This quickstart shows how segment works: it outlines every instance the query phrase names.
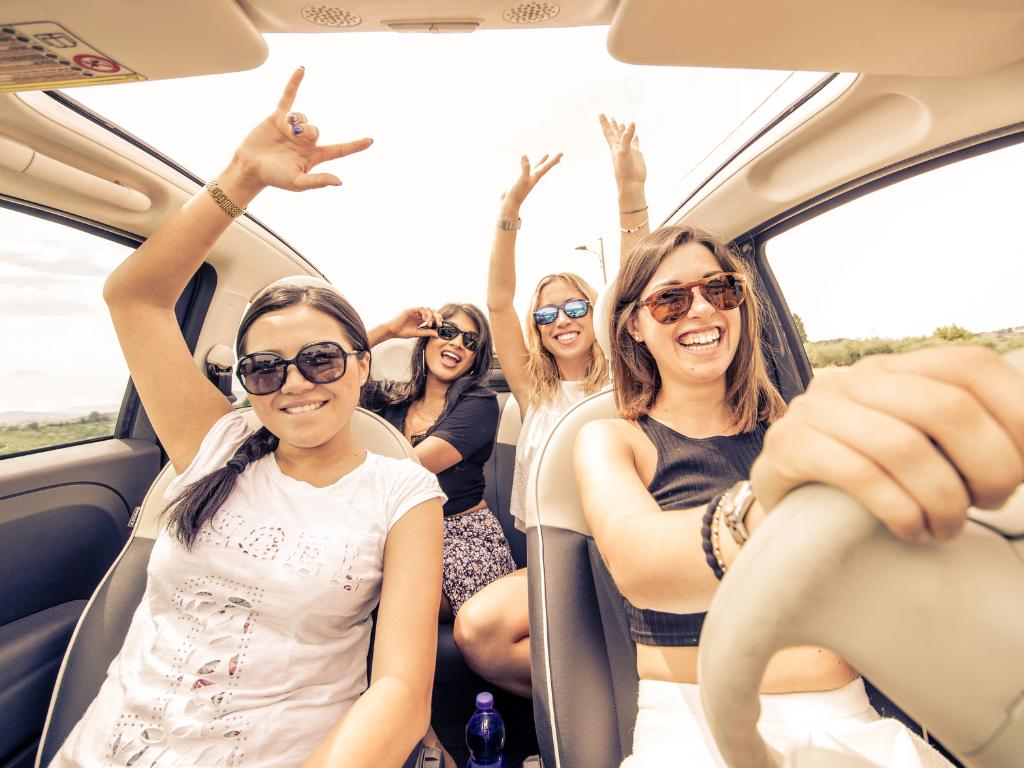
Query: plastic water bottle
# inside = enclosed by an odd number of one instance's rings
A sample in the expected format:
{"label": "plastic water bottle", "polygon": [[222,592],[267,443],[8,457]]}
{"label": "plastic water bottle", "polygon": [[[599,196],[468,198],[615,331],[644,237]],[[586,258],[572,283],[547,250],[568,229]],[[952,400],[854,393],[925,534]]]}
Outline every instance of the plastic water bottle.
{"label": "plastic water bottle", "polygon": [[488,692],[480,692],[476,698],[476,711],[466,726],[466,742],[470,755],[466,768],[507,768],[502,752],[505,738],[504,724],[501,717],[493,708],[493,695]]}

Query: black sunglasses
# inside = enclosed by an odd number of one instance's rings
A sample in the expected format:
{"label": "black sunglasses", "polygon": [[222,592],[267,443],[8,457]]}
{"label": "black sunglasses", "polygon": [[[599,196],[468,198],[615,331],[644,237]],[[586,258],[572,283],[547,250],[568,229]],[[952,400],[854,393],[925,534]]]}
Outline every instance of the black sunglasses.
{"label": "black sunglasses", "polygon": [[461,334],[463,338],[462,342],[464,347],[469,351],[475,351],[480,341],[480,334],[475,332],[465,331],[459,328],[455,324],[445,321],[437,330],[438,337],[447,341],[451,341],[457,338]]}
{"label": "black sunglasses", "polygon": [[346,351],[337,342],[323,341],[308,344],[302,347],[293,359],[285,359],[275,353],[261,352],[246,355],[240,358],[237,367],[237,377],[246,391],[253,395],[266,395],[278,391],[286,381],[288,365],[294,365],[306,380],[313,383],[324,384],[338,380],[346,374],[348,355],[361,356],[365,350]]}
{"label": "black sunglasses", "polygon": [[533,313],[534,320],[539,325],[545,325],[553,323],[557,319],[560,309],[568,318],[575,319],[582,318],[588,314],[590,302],[586,299],[571,299],[560,306],[552,305],[548,305],[537,308]]}

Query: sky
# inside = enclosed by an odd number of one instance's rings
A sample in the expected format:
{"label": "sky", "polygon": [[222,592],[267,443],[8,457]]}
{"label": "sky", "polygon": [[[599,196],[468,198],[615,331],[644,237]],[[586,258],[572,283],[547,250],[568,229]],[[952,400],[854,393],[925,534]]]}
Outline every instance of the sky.
{"label": "sky", "polygon": [[[325,142],[373,136],[373,148],[326,166],[344,180],[343,187],[294,194],[268,189],[249,210],[301,252],[347,294],[369,325],[385,320],[404,307],[464,300],[484,306],[489,249],[501,194],[518,175],[518,157],[563,151],[566,158],[541,182],[524,205],[518,245],[518,305],[522,311],[536,279],[552,271],[572,270],[602,289],[598,256],[577,246],[605,253],[609,279],[618,265],[618,219],[611,163],[596,117],[601,112],[636,123],[647,163],[651,223],[661,223],[701,177],[690,171],[717,148],[718,154],[742,139],[820,77],[812,73],[639,67],[616,62],[605,50],[606,28],[556,30],[484,31],[466,35],[268,35],[269,59],[256,70],[228,75],[72,89],[66,92],[206,179],[217,176],[246,132],[272,109],[290,72],[300,64],[308,70],[295,107],[319,127]],[[1024,171],[1024,154],[1015,150],[976,160],[969,171],[944,169],[956,177],[937,185],[908,183],[826,214],[769,244],[768,255],[792,310],[801,315],[811,339],[922,334],[952,322],[977,331],[1024,324],[1019,304],[968,290],[963,278],[982,252],[999,269],[997,281],[1024,280],[1024,260],[1010,227],[1020,206],[1012,191]],[[104,276],[126,255],[125,249],[43,222],[29,224],[0,210],[0,231],[7,233],[0,251],[0,312],[18,364],[0,372],[1,412],[117,404],[127,377],[99,294]]]}

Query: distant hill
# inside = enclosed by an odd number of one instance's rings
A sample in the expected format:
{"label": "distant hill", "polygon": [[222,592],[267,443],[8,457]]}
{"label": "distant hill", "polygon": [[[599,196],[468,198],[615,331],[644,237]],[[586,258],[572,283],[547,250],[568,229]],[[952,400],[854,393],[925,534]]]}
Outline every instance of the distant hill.
{"label": "distant hill", "polygon": [[58,411],[12,411],[0,412],[0,425],[22,425],[31,423],[46,424],[57,423],[84,417],[93,412],[116,415],[119,410],[119,405],[104,404],[71,408]]}

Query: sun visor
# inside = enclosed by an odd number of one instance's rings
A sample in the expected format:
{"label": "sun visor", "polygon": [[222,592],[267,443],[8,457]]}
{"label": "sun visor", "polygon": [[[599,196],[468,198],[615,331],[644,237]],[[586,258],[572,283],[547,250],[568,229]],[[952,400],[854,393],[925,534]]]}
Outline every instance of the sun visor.
{"label": "sun visor", "polygon": [[0,92],[49,89],[132,81],[166,79],[245,70],[259,66],[267,57],[267,44],[237,3],[206,0],[175,0],[171,2],[125,2],[121,0],[6,0],[0,3]]}
{"label": "sun visor", "polygon": [[607,43],[610,54],[623,62],[635,64],[954,77],[988,71],[1024,59],[1024,4],[1016,0],[837,0],[773,0],[767,3],[743,0],[621,0],[610,28]]}

